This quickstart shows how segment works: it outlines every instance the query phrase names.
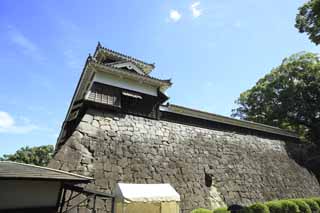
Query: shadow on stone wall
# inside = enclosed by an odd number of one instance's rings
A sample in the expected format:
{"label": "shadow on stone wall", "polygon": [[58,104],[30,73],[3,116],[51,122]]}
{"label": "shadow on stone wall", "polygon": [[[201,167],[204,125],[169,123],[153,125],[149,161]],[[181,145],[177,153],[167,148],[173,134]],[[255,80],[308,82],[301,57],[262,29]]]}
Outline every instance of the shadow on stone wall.
{"label": "shadow on stone wall", "polygon": [[286,143],[285,147],[287,152],[293,160],[301,166],[306,168],[312,173],[315,175],[319,183],[320,183],[320,147],[310,143],[298,143],[286,142]]}

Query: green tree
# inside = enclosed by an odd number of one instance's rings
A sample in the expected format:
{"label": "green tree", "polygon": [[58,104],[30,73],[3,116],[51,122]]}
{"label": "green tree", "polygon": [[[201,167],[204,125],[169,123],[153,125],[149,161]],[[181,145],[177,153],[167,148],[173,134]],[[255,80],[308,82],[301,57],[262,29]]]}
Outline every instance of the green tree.
{"label": "green tree", "polygon": [[236,102],[240,106],[233,110],[232,116],[247,120],[266,124],[295,131],[305,138],[313,141],[320,145],[320,61],[318,55],[311,53],[298,53],[284,59],[281,65],[274,69],[262,78],[250,89],[242,93]]}
{"label": "green tree", "polygon": [[0,158],[0,160],[5,161],[3,160],[9,161],[22,162],[20,163],[32,164],[40,166],[47,166],[52,156],[54,149],[55,148],[51,145],[43,145],[45,146],[31,147],[23,147],[15,152],[14,154],[2,155],[4,156]]}
{"label": "green tree", "polygon": [[320,0],[309,0],[309,1],[299,8],[299,11],[296,17],[296,22],[295,26],[299,31],[301,33],[307,33],[311,41],[318,45],[320,42]]}

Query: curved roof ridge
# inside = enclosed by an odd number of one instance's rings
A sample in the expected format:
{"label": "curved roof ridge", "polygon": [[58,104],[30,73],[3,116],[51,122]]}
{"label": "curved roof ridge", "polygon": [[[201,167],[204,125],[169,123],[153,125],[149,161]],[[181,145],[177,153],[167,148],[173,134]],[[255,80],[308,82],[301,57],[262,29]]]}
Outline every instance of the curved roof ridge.
{"label": "curved roof ridge", "polygon": [[136,72],[132,73],[134,72],[129,72],[124,70],[120,68],[115,68],[117,67],[112,66],[112,64],[107,64],[99,62],[96,60],[94,60],[90,61],[98,65],[108,67],[110,69],[121,72],[125,73],[129,75],[135,75],[140,77],[147,78],[153,80],[160,81],[160,82],[168,84],[168,86],[171,86],[172,84],[171,79],[164,79],[166,80],[156,78],[149,75],[143,75],[139,73]]}
{"label": "curved roof ridge", "polygon": [[155,64],[153,63],[148,63],[139,59],[135,58],[130,56],[113,50],[105,47],[100,44],[102,43],[98,42],[98,44],[96,50],[94,54],[94,58],[96,56],[97,52],[101,49],[116,55],[123,58],[127,59],[127,60],[142,64],[146,65],[144,66],[149,66],[153,69],[155,68]]}

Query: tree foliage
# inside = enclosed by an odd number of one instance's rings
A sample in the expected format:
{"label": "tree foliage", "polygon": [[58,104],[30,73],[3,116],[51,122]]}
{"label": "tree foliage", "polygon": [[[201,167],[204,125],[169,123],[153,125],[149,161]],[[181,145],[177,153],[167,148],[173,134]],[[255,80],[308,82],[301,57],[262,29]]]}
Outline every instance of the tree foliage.
{"label": "tree foliage", "polygon": [[299,8],[299,11],[296,17],[296,22],[295,26],[299,31],[301,33],[307,33],[311,41],[318,45],[320,42],[320,0],[309,0],[309,1]]}
{"label": "tree foliage", "polygon": [[262,78],[250,89],[242,93],[236,102],[240,106],[233,110],[233,116],[243,119],[266,124],[295,131],[303,137],[311,140],[320,144],[320,61],[318,55],[311,53],[299,53],[286,58],[279,67],[275,68],[268,74]]}
{"label": "tree foliage", "polygon": [[4,156],[0,158],[0,160],[12,161],[24,163],[28,164],[32,164],[40,166],[47,166],[52,156],[54,149],[55,148],[51,145],[43,145],[45,146],[31,147],[23,147],[15,152],[14,154],[2,155]]}

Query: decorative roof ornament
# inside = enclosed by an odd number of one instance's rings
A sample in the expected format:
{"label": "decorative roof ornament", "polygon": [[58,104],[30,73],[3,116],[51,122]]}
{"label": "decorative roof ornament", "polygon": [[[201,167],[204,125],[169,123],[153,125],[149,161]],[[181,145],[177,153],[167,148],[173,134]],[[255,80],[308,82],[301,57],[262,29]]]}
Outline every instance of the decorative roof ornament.
{"label": "decorative roof ornament", "polygon": [[91,54],[89,53],[87,60],[91,61],[92,59],[93,61],[93,58]]}

